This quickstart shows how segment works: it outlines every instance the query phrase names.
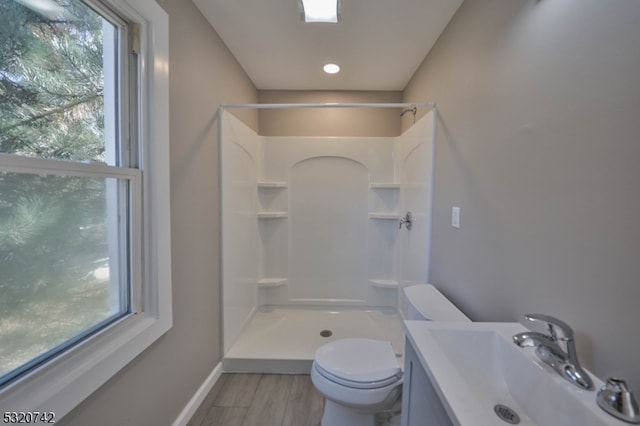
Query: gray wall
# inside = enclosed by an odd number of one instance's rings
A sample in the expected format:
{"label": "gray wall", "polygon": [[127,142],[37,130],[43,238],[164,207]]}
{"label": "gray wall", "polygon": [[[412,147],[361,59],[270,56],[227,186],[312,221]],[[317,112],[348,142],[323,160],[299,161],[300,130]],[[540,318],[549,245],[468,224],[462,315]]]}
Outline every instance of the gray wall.
{"label": "gray wall", "polygon": [[[560,317],[576,328],[580,352],[588,367],[601,376],[616,374],[633,379],[632,384],[640,391],[640,371],[635,361],[640,350],[640,308],[640,225],[640,165],[640,42],[640,2],[633,0],[467,0],[407,88],[404,101],[437,101],[441,113],[437,151],[432,281],[475,320],[517,320],[524,312],[544,312]],[[170,425],[219,360],[218,217],[216,126],[214,113],[219,103],[257,103],[256,90],[211,28],[189,0],[159,0],[170,16],[171,152],[174,328],[64,419],[60,425]],[[450,207],[462,206],[462,229],[449,228]],[[256,112],[238,110],[238,116],[255,129],[259,128]]]}
{"label": "gray wall", "polygon": [[[173,310],[174,326],[170,331],[61,421],[61,425],[95,426],[132,425],[170,425],[220,360],[219,317],[218,207],[217,124],[215,117],[218,105],[222,103],[255,103],[258,99],[256,90],[219,38],[191,1],[158,0],[169,15],[170,31],[170,105],[171,183],[172,225]],[[244,110],[238,116],[250,126],[257,130],[257,113]]]}
{"label": "gray wall", "polygon": [[[634,389],[640,391],[640,152],[640,2],[633,0],[466,0],[406,89],[404,101],[435,100],[441,113],[437,143],[432,281],[475,321],[517,321],[524,313],[539,312],[557,316],[574,327],[583,363],[603,379],[614,374],[631,380]],[[451,206],[461,206],[461,227],[458,231],[450,227]]]}
{"label": "gray wall", "polygon": [[[396,136],[400,134],[399,109],[387,108],[372,109],[358,108],[348,109],[338,108],[310,109],[295,109],[261,110],[259,116],[260,135],[269,136]],[[397,103],[402,102],[402,91],[287,91],[261,90],[258,95],[260,103]]]}

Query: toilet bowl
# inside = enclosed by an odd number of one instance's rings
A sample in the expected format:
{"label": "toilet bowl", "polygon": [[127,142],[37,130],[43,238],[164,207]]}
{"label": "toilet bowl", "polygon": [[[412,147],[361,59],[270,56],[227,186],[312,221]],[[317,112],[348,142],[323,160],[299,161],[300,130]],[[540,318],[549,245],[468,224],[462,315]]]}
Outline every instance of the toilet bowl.
{"label": "toilet bowl", "polygon": [[[382,413],[396,407],[401,397],[402,381],[402,366],[398,362],[395,352],[390,342],[386,341],[358,338],[346,338],[337,340],[322,346],[316,351],[311,370],[311,379],[315,387],[326,399],[321,426],[375,426],[377,417]],[[429,283],[405,288],[406,318],[413,320],[459,321],[471,321]]]}
{"label": "toilet bowl", "polygon": [[[319,348],[315,355],[316,368],[319,374],[336,384],[356,389],[376,389],[390,385],[401,379],[402,371],[396,360],[396,355],[389,341],[358,338],[351,338],[347,339],[340,339]],[[365,351],[366,356],[362,357]]]}
{"label": "toilet bowl", "polygon": [[319,348],[316,352],[311,371],[311,379],[315,387],[326,399],[322,422],[322,426],[375,426],[375,414],[390,409],[399,400],[402,383],[402,371],[390,342],[370,339],[349,338],[334,341]]}

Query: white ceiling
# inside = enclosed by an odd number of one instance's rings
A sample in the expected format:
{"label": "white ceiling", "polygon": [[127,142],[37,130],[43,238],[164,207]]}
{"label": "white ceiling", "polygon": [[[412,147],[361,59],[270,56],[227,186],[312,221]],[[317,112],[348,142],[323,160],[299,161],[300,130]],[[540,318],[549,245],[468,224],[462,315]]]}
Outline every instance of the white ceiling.
{"label": "white ceiling", "polygon": [[[403,90],[463,0],[342,0],[341,20],[338,24],[318,23],[304,23],[301,19],[297,0],[192,0],[223,40],[258,89],[267,90]],[[326,75],[321,67],[328,62],[338,63],[343,70],[335,75]]]}

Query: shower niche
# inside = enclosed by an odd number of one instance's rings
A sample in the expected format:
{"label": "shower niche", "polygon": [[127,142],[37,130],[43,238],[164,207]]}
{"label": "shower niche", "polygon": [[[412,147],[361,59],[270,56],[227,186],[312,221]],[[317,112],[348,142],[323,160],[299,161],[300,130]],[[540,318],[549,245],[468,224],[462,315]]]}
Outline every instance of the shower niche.
{"label": "shower niche", "polygon": [[[365,308],[394,310],[399,308],[399,291],[404,285],[427,281],[429,274],[432,182],[433,112],[427,115],[399,137],[265,137],[257,134],[228,112],[221,113],[220,155],[222,206],[222,250],[223,341],[225,354],[255,312],[270,306]],[[418,220],[411,231],[399,227],[399,220],[409,209]],[[412,257],[418,261],[408,261],[404,257]]]}
{"label": "shower niche", "polygon": [[259,207],[257,214],[258,219],[275,219],[288,217],[287,204],[286,200],[287,194],[286,190],[288,186],[287,182],[259,181],[257,184]]}

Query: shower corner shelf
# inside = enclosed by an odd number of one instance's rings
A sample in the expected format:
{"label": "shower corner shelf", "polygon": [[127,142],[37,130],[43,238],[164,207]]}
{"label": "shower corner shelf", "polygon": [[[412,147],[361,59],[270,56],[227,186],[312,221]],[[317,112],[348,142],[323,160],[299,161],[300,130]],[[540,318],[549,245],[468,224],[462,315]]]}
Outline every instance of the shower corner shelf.
{"label": "shower corner shelf", "polygon": [[398,183],[387,183],[377,182],[373,182],[369,184],[370,189],[400,189],[400,184]]}
{"label": "shower corner shelf", "polygon": [[287,218],[288,216],[288,212],[280,211],[275,211],[273,212],[258,212],[257,215],[258,219],[270,219]]}
{"label": "shower corner shelf", "polygon": [[369,212],[369,218],[373,219],[390,220],[399,220],[401,216],[400,214],[394,213],[373,212]]}
{"label": "shower corner shelf", "polygon": [[257,183],[257,187],[260,188],[286,188],[288,187],[288,183],[283,181],[258,181]]}
{"label": "shower corner shelf", "polygon": [[287,279],[285,278],[263,278],[259,280],[258,279],[257,285],[258,283],[258,287],[265,288],[269,288],[281,286],[286,284]]}
{"label": "shower corner shelf", "polygon": [[398,288],[399,284],[396,280],[384,279],[370,279],[369,281],[371,286],[379,288],[387,289],[391,289]]}

